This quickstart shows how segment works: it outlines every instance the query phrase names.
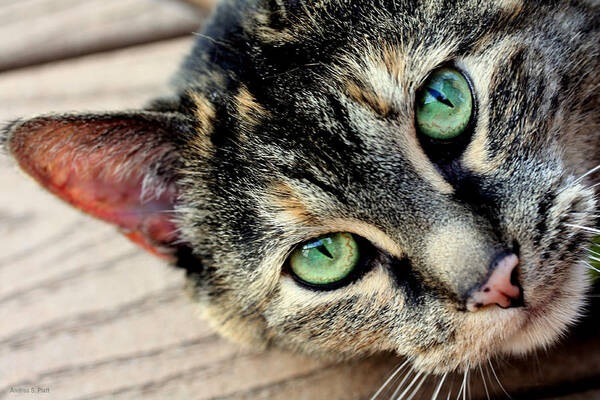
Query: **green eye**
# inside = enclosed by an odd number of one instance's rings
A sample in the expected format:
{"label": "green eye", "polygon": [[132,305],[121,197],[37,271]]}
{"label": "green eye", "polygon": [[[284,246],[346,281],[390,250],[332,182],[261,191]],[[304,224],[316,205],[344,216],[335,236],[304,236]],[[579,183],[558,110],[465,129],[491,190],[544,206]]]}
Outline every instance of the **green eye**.
{"label": "green eye", "polygon": [[471,91],[468,83],[461,73],[451,68],[441,68],[434,71],[419,90],[416,97],[416,121],[418,130],[425,135],[435,139],[451,139],[456,137],[464,131],[470,121],[473,108]]}
{"label": "green eye", "polygon": [[347,277],[355,268],[360,258],[359,247],[353,235],[349,233],[331,233],[310,241],[302,245],[295,249],[290,258],[290,266],[292,271],[298,278],[306,283],[314,285],[326,285],[338,282]]}

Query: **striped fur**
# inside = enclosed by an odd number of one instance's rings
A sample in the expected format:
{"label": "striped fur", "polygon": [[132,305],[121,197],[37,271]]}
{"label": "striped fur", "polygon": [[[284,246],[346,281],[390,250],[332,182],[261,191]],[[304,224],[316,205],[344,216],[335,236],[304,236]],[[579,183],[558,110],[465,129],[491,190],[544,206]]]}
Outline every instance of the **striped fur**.
{"label": "striped fur", "polygon": [[[588,284],[582,262],[590,235],[576,226],[595,226],[597,204],[592,186],[598,174],[576,179],[599,163],[600,7],[597,1],[553,1],[247,0],[223,0],[174,80],[176,98],[155,100],[149,110],[182,116],[172,130],[178,161],[170,172],[177,187],[178,266],[187,269],[189,292],[207,318],[222,334],[255,347],[277,346],[326,357],[346,359],[388,350],[412,359],[418,369],[440,373],[475,365],[501,353],[523,353],[553,343],[580,314]],[[442,161],[414,129],[414,94],[433,70],[445,64],[461,70],[472,84],[477,111],[472,128],[451,159]],[[371,241],[379,251],[362,278],[337,290],[317,291],[298,285],[289,275],[285,260],[297,244],[326,232],[352,232]],[[518,252],[525,307],[502,310],[494,306],[475,312],[465,312],[465,297],[484,278],[495,254],[508,249]],[[11,128],[4,131],[7,138],[19,135]]]}

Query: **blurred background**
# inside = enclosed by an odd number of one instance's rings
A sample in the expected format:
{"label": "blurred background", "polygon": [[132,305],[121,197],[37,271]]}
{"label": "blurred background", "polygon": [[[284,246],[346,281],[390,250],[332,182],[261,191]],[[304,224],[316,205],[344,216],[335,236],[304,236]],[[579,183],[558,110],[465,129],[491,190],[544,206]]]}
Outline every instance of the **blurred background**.
{"label": "blurred background", "polygon": [[[196,315],[196,310],[183,294],[183,275],[134,246],[111,227],[81,214],[43,191],[0,154],[0,398],[85,399],[368,399],[400,362],[392,356],[382,356],[358,362],[338,364],[272,351],[263,354],[222,340]],[[214,0],[0,0],[0,124],[19,117],[51,112],[136,108],[155,96],[168,93],[167,83],[212,9]],[[503,360],[495,364],[504,385],[514,398],[599,399],[600,353],[595,339],[598,325],[592,319],[556,350],[523,360]],[[477,370],[471,379],[471,398],[486,398]],[[487,380],[492,398],[506,397],[488,370]],[[437,377],[426,380],[425,387],[437,384]]]}

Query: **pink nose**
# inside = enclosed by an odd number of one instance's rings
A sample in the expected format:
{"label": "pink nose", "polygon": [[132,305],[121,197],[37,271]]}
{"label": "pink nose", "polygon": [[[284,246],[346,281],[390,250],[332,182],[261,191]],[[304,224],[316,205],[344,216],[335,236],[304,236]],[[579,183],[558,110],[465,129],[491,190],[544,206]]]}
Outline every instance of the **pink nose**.
{"label": "pink nose", "polygon": [[476,311],[488,305],[496,304],[503,308],[522,306],[521,290],[516,281],[516,275],[513,276],[519,263],[519,258],[513,253],[502,256],[495,264],[491,274],[485,282],[479,286],[472,292],[467,300],[466,306],[469,311]]}

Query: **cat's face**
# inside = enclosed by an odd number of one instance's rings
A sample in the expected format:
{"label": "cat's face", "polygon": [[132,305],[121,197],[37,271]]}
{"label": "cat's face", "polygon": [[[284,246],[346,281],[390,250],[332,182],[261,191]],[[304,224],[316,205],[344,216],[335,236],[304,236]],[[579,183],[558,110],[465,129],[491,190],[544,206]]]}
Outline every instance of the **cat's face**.
{"label": "cat's face", "polygon": [[[84,131],[91,125],[95,141],[117,147],[129,131],[161,133],[148,145],[136,134],[134,166],[149,164],[149,174],[123,178],[121,170],[133,152],[122,151],[112,171],[117,180],[140,184],[139,193],[154,193],[155,202],[145,203],[145,213],[175,203],[177,238],[167,232],[170,222],[153,220],[150,237],[194,252],[179,251],[179,265],[188,270],[190,292],[217,329],[235,339],[257,345],[274,344],[314,354],[347,358],[388,350],[413,359],[417,368],[439,372],[476,365],[499,353],[519,353],[552,343],[579,316],[588,282],[584,261],[590,234],[583,227],[595,226],[594,174],[578,178],[598,164],[599,6],[514,2],[305,1],[264,0],[256,4],[225,2],[181,70],[177,84],[180,95],[176,100],[155,102],[151,114],[88,118],[77,126]],[[464,77],[473,106],[467,127],[448,140],[433,139],[417,127],[419,97],[431,76],[442,67]],[[350,273],[325,285],[303,283],[289,258],[313,239],[340,232],[354,234],[361,252]],[[34,137],[70,129],[74,116],[66,122],[47,118],[10,127],[8,148],[20,160]],[[487,301],[483,290],[497,280],[501,297]],[[61,196],[100,217],[87,198],[82,205],[70,194]],[[137,222],[111,215],[108,219],[130,230]],[[79,149],[52,143],[51,152],[70,154]],[[496,279],[500,266],[510,262],[509,274]],[[144,122],[119,124],[119,118]],[[49,168],[32,168],[34,176]],[[107,140],[116,130],[120,139]],[[160,181],[158,193],[150,188]],[[130,233],[137,242],[149,243]]]}
{"label": "cat's face", "polygon": [[[263,10],[254,12],[243,24],[248,41],[238,78],[221,108],[211,109],[207,94],[194,93],[198,119],[212,121],[211,132],[203,133],[186,152],[189,170],[199,173],[186,178],[180,218],[184,238],[198,248],[208,270],[198,276],[196,294],[211,315],[230,335],[263,338],[314,353],[324,353],[344,357],[386,349],[414,358],[418,366],[439,371],[479,362],[498,352],[520,352],[551,343],[579,313],[587,281],[582,262],[588,234],[576,226],[594,226],[596,204],[588,181],[575,179],[597,164],[598,33],[594,15],[566,7],[534,7],[515,2],[454,4],[402,5],[395,11],[391,2],[329,2],[289,8],[289,25],[269,27]],[[288,257],[298,244],[331,232],[350,232],[367,240],[377,249],[369,254],[364,274],[333,291],[305,286],[292,277]],[[417,91],[432,73],[443,65],[457,69],[470,81],[475,108],[471,127],[446,144],[430,140],[415,127]],[[466,302],[473,289],[486,280],[495,259],[504,252],[516,253],[520,261],[515,273],[522,289],[524,306],[504,309],[494,305],[468,312]],[[243,39],[231,36],[213,50],[217,57]],[[230,119],[221,118],[226,107]]]}

